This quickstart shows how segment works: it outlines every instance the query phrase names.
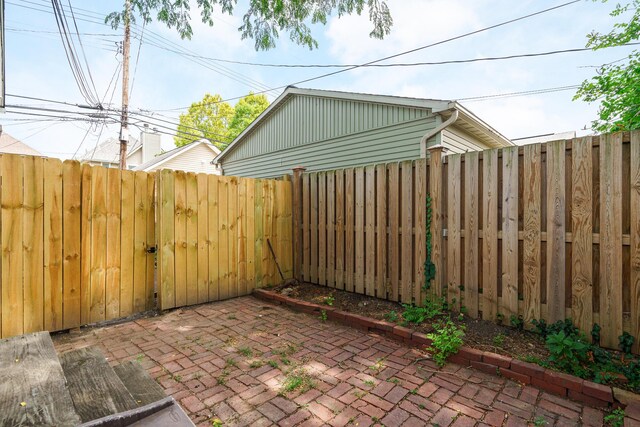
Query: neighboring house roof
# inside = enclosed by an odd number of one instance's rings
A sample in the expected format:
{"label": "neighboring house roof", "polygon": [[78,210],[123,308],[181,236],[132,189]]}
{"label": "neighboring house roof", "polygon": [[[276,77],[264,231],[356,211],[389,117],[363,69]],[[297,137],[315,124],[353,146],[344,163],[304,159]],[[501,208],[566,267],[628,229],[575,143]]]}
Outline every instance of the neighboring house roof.
{"label": "neighboring house roof", "polygon": [[0,153],[17,154],[21,155],[42,156],[42,154],[36,150],[32,148],[3,131],[0,135]]}
{"label": "neighboring house roof", "polygon": [[[96,147],[87,149],[83,154],[76,156],[76,160],[108,163],[117,163],[119,158],[120,142],[117,138],[111,137],[101,143]],[[142,147],[141,142],[131,136],[127,153],[127,157],[131,156]]]}
{"label": "neighboring house roof", "polygon": [[576,131],[565,131],[567,132],[554,133],[532,136],[516,138],[512,139],[512,141],[519,145],[524,145],[528,144],[548,142],[552,141],[572,139],[576,137]]}
{"label": "neighboring house roof", "polygon": [[208,147],[212,152],[216,156],[220,154],[220,150],[208,141],[204,139],[202,139],[174,149],[159,155],[152,159],[134,168],[134,170],[147,171],[153,169],[157,169],[163,164],[189,151],[198,146],[202,145]]}
{"label": "neighboring house roof", "polygon": [[510,146],[514,145],[510,140],[491,127],[470,111],[455,101],[370,94],[298,88],[290,86],[241,133],[232,142],[220,155],[216,157],[215,162],[219,162],[237,146],[242,143],[243,139],[248,135],[267,118],[275,112],[278,108],[290,98],[297,95],[342,99],[346,100],[406,107],[428,109],[433,113],[441,115],[446,120],[457,109],[459,116],[456,122],[456,126],[461,128],[483,141],[487,146],[496,147]]}

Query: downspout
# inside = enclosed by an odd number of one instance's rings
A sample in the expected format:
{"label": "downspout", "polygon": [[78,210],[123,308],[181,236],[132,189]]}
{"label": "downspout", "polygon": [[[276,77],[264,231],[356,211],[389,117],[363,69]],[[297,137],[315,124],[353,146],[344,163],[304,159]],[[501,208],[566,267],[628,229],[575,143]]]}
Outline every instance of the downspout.
{"label": "downspout", "polygon": [[459,113],[457,109],[454,109],[450,118],[445,121],[435,128],[427,132],[422,138],[420,142],[421,150],[421,157],[426,159],[427,151],[427,141],[432,137],[454,123],[458,119]]}

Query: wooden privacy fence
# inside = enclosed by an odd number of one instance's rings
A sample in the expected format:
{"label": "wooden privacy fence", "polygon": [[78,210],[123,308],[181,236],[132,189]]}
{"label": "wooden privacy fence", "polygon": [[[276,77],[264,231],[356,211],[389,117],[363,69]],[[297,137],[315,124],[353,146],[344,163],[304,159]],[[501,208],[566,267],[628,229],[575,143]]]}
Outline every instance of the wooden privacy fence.
{"label": "wooden privacy fence", "polygon": [[0,158],[1,243],[2,247],[0,293],[0,338],[43,330],[55,331],[130,315],[154,307],[154,259],[147,255],[147,248],[154,245],[154,176],[143,172],[122,171],[84,165],[77,162],[38,157],[3,154]]}
{"label": "wooden privacy fence", "polygon": [[437,270],[432,292],[445,296],[455,310],[464,306],[471,317],[493,320],[521,316],[528,326],[533,319],[544,319],[549,323],[570,317],[587,334],[595,322],[601,326],[601,344],[615,349],[624,330],[640,338],[640,131],[632,132],[446,156],[441,160],[440,150],[433,151],[428,165],[423,160],[317,173],[294,174],[294,188],[297,236],[295,245],[297,277],[310,282],[402,302],[421,302],[422,271],[425,258],[425,197],[428,192],[433,199],[432,258]]}
{"label": "wooden privacy fence", "polygon": [[396,163],[375,165],[325,172],[294,174],[294,180],[296,201],[294,209],[300,215],[296,222],[300,235],[295,253],[298,257],[299,279],[335,288],[402,302],[420,302],[424,277],[423,272],[426,249],[426,223],[427,164],[425,160]]}
{"label": "wooden privacy fence", "polygon": [[291,181],[242,178],[188,173],[164,170],[158,174],[159,203],[158,234],[158,292],[159,308],[163,309],[225,299],[249,294],[256,287],[280,283],[281,279],[274,255],[285,278],[292,278],[292,244]]}

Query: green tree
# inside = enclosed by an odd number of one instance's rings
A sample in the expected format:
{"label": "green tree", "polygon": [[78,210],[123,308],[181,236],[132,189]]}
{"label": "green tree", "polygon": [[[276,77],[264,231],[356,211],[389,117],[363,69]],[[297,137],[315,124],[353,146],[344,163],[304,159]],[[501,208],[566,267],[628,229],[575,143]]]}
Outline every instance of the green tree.
{"label": "green tree", "polygon": [[[361,14],[367,7],[370,20],[374,26],[369,36],[382,39],[389,31],[392,24],[392,19],[385,0],[249,0],[241,4],[248,4],[248,8],[243,13],[242,24],[239,28],[242,39],[250,38],[254,40],[256,50],[266,50],[274,47],[280,32],[287,32],[292,42],[311,48],[317,48],[318,44],[311,34],[311,29],[308,24],[326,24],[328,17],[335,11],[340,16],[354,13]],[[137,14],[148,24],[154,14],[156,19],[171,28],[175,28],[182,38],[190,38],[192,34],[190,10],[191,0],[129,0],[133,13],[128,16],[126,10],[110,13],[104,21],[110,23],[114,29],[129,18],[133,20]],[[202,22],[212,26],[215,9],[231,15],[235,13],[238,0],[196,0]]]}
{"label": "green tree", "polygon": [[269,103],[265,95],[256,95],[251,93],[240,99],[234,107],[223,101],[220,95],[205,94],[203,99],[191,105],[186,113],[180,115],[177,135],[173,138],[176,146],[180,147],[202,138],[207,139],[222,150],[238,135],[259,115],[268,107]]}
{"label": "green tree", "polygon": [[[573,99],[581,99],[589,103],[600,102],[597,119],[592,122],[592,129],[601,132],[611,132],[627,130],[640,129],[640,54],[639,50],[635,50],[623,60],[603,65],[598,68],[596,76],[583,82]],[[614,10],[609,14],[613,17],[620,18],[621,22],[617,22],[609,33],[592,32],[588,36],[587,46],[595,50],[615,46],[621,46],[640,39],[640,0],[633,0],[623,4],[617,4]],[[604,2],[608,0],[598,0]]]}

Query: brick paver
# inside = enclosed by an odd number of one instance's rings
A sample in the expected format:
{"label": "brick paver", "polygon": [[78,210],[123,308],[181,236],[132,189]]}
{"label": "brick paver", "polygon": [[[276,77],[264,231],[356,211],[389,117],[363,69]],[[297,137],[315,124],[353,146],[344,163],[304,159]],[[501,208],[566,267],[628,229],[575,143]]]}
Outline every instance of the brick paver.
{"label": "brick paver", "polygon": [[[602,421],[603,411],[551,395],[530,386],[522,386],[505,378],[450,364],[440,370],[429,360],[415,360],[426,356],[420,352],[385,337],[321,320],[314,316],[298,313],[247,296],[227,301],[180,309],[155,317],[144,318],[125,323],[53,336],[58,352],[98,344],[113,365],[126,360],[138,360],[166,391],[178,401],[197,425],[210,426],[212,418],[218,418],[227,426],[263,425],[304,426],[433,425],[450,426],[520,426],[543,418],[549,425],[593,425],[594,420]],[[282,386],[303,380],[314,385],[309,389],[286,392]]]}

